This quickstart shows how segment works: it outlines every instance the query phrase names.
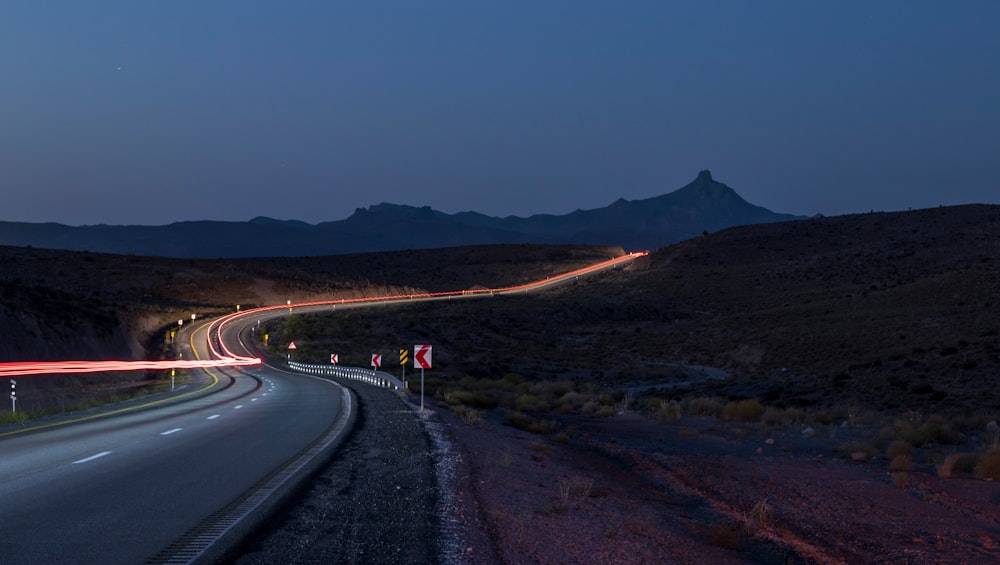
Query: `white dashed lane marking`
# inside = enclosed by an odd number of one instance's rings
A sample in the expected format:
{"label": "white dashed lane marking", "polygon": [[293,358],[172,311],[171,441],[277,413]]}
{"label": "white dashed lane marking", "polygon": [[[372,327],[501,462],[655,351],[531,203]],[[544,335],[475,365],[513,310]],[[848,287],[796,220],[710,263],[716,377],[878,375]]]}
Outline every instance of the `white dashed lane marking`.
{"label": "white dashed lane marking", "polygon": [[160,433],[160,435],[164,436],[173,434],[182,430],[182,428],[176,428],[166,431]]}
{"label": "white dashed lane marking", "polygon": [[238,405],[233,408],[235,409],[239,409],[243,408],[243,405]]}
{"label": "white dashed lane marking", "polygon": [[217,414],[208,417],[205,419],[211,420],[215,419],[220,417],[221,416]]}
{"label": "white dashed lane marking", "polygon": [[79,464],[89,462],[105,456],[110,454],[110,451],[105,451],[86,458],[78,460],[73,462],[73,464]]}

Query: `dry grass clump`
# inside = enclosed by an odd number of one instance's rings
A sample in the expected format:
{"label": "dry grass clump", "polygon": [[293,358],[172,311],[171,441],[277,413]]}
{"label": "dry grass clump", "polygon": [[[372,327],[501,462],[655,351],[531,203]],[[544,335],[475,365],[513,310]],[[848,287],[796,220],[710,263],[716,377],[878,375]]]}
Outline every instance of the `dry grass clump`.
{"label": "dry grass clump", "polygon": [[695,397],[687,400],[686,403],[685,413],[694,416],[716,418],[722,413],[722,401],[714,397]]}
{"label": "dry grass clump", "polygon": [[974,453],[956,452],[947,455],[943,461],[936,466],[937,474],[940,478],[950,478],[956,473],[965,473],[969,474],[974,472],[978,458]]}
{"label": "dry grass clump", "polygon": [[907,453],[899,454],[892,457],[888,466],[888,471],[895,473],[908,472],[912,470],[914,465],[913,462],[912,455]]}
{"label": "dry grass clump", "polygon": [[854,453],[864,453],[867,459],[872,459],[878,452],[875,446],[868,442],[855,441],[853,442],[848,442],[841,445],[837,448],[837,451],[850,458]]}
{"label": "dry grass clump", "polygon": [[891,459],[901,456],[906,456],[912,458],[913,452],[913,446],[907,442],[902,440],[893,440],[887,449],[887,456]]}
{"label": "dry grass clump", "polygon": [[995,480],[1000,479],[1000,447],[993,447],[980,457],[975,465],[974,472],[976,477],[980,479]]}
{"label": "dry grass clump", "polygon": [[512,427],[533,433],[538,434],[548,433],[554,431],[556,427],[556,423],[551,420],[539,420],[519,411],[514,411],[507,414],[505,418],[505,423]]}
{"label": "dry grass clump", "polygon": [[728,421],[747,422],[753,422],[759,420],[765,411],[763,406],[760,401],[754,398],[737,401],[732,401],[726,404],[723,410],[723,419]]}
{"label": "dry grass clump", "polygon": [[784,409],[768,407],[760,417],[761,422],[767,427],[772,427],[793,426],[802,424],[810,419],[819,423],[820,418],[814,417],[810,418],[805,411],[799,408],[790,408]]}
{"label": "dry grass clump", "polygon": [[941,415],[932,415],[926,418],[920,414],[911,412],[904,418],[896,419],[890,426],[884,427],[879,435],[886,439],[896,439],[904,441],[914,447],[920,447],[931,444],[945,444],[954,445],[961,442],[961,437],[957,430],[946,420]]}
{"label": "dry grass clump", "polygon": [[660,399],[654,414],[658,422],[669,422],[681,419],[682,415],[682,411],[681,404],[674,400]]}

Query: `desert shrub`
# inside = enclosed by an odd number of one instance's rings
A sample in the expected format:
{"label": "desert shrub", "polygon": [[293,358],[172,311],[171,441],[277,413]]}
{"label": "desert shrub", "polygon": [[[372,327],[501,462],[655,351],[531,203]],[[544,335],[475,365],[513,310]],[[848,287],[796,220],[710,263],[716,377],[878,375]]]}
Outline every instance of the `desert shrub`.
{"label": "desert shrub", "polygon": [[574,390],[574,386],[573,381],[565,380],[559,381],[549,381],[534,383],[531,388],[531,393],[551,400],[564,396]]}
{"label": "desert shrub", "polygon": [[6,412],[0,413],[0,425],[18,423],[26,421],[30,419],[30,415],[27,411],[21,410],[17,412]]}
{"label": "desert shrub", "polygon": [[714,418],[718,417],[722,410],[722,404],[719,399],[712,397],[698,397],[687,400],[685,413],[696,416],[710,417]]}
{"label": "desert shrub", "polygon": [[483,417],[479,411],[464,405],[452,405],[450,407],[451,411],[457,415],[467,424],[472,425],[476,425],[483,422]]}
{"label": "desert shrub", "polygon": [[907,472],[912,470],[913,466],[912,455],[908,453],[901,453],[892,457],[889,464],[888,469],[891,472]]}
{"label": "desert shrub", "polygon": [[662,422],[675,421],[680,419],[682,415],[680,403],[670,400],[660,399],[655,415],[658,422]]}
{"label": "desert shrub", "polygon": [[761,422],[768,427],[777,427],[783,425],[783,411],[776,408],[768,408],[761,417]]}
{"label": "desert shrub", "polygon": [[558,402],[561,405],[568,405],[577,410],[585,403],[585,397],[577,391],[569,391],[559,397]]}
{"label": "desert shrub", "polygon": [[870,459],[876,455],[878,451],[872,443],[855,441],[845,443],[838,446],[837,451],[842,454],[850,458],[854,453],[861,452],[865,453],[867,458]]}
{"label": "desert shrub", "polygon": [[982,479],[996,480],[1000,478],[1000,447],[993,447],[980,457],[975,465],[974,472],[976,477]]}
{"label": "desert shrub", "polygon": [[905,441],[901,440],[893,440],[887,449],[887,455],[891,460],[898,456],[904,455],[912,458],[913,452],[913,447]]}
{"label": "desert shrub", "polygon": [[516,373],[507,373],[502,378],[498,385],[501,390],[505,390],[509,392],[516,390],[519,385],[525,383],[524,377]]}
{"label": "desert shrub", "polygon": [[798,425],[804,423],[807,419],[805,411],[799,408],[788,408],[784,410],[772,407],[765,410],[760,417],[761,422],[770,427]]}
{"label": "desert shrub", "polygon": [[949,478],[956,473],[970,473],[974,472],[977,461],[976,455],[971,453],[958,452],[949,454],[936,468],[939,478]]}
{"label": "desert shrub", "polygon": [[516,398],[515,403],[515,407],[518,411],[540,413],[551,411],[551,405],[545,400],[537,396],[529,394],[523,394]]}
{"label": "desert shrub", "polygon": [[904,471],[900,471],[896,472],[891,472],[890,474],[893,484],[899,488],[907,488],[910,483],[910,477],[908,472]]}
{"label": "desert shrub", "polygon": [[593,414],[594,417],[608,417],[613,416],[618,412],[614,406],[606,405],[600,405],[597,409]]}
{"label": "desert shrub", "polygon": [[901,440],[915,447],[920,447],[925,445],[937,443],[946,444],[957,444],[961,442],[961,436],[942,416],[933,415],[923,422],[919,422],[919,418],[901,419],[895,420],[892,425],[883,428],[880,433],[880,437],[886,440]]}
{"label": "desert shrub", "polygon": [[555,426],[554,422],[538,420],[521,411],[514,411],[507,414],[505,418],[505,423],[512,427],[533,433],[539,434],[548,432],[553,430]]}
{"label": "desert shrub", "polygon": [[749,422],[757,421],[761,417],[765,410],[762,404],[754,398],[737,401],[732,401],[726,404],[723,410],[723,418],[728,421]]}

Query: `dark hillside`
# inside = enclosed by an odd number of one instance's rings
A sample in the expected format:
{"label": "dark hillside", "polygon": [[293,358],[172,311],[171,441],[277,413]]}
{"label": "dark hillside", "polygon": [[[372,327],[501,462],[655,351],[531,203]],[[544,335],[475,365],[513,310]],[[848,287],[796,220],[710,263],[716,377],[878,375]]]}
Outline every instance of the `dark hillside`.
{"label": "dark hillside", "polygon": [[372,311],[325,319],[331,335],[316,338],[318,350],[386,350],[425,340],[437,344],[435,359],[449,375],[500,376],[509,371],[540,379],[574,377],[610,384],[639,381],[687,380],[691,374],[678,365],[693,364],[723,368],[733,375],[729,381],[700,383],[697,393],[757,397],[780,406],[852,403],[896,410],[970,410],[1000,407],[994,391],[1000,371],[1000,206],[963,206],[898,213],[867,214],[733,228],[657,250],[623,271],[544,294]]}

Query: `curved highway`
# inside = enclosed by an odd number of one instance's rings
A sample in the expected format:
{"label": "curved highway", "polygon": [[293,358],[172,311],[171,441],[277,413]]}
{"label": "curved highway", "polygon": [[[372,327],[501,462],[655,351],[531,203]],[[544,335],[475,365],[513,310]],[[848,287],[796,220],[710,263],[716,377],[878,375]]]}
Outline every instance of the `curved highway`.
{"label": "curved highway", "polygon": [[[331,439],[342,411],[343,389],[331,382],[261,366],[245,371],[211,371],[211,385],[185,399],[103,417],[0,437],[0,563],[112,563],[189,562],[214,540],[192,541],[190,529],[219,529],[210,520],[222,509],[281,478],[273,473],[296,462],[300,455]],[[191,343],[206,343],[202,325]],[[250,510],[253,504],[232,511]]]}
{"label": "curved highway", "polygon": [[[349,424],[350,395],[333,382],[264,365],[239,369],[205,369],[203,383],[182,396],[133,408],[15,432],[0,432],[0,563],[185,563],[218,557],[219,539],[231,541],[247,531],[245,516],[274,500],[273,494],[288,488],[328,452]],[[192,330],[189,353],[201,358],[246,359],[255,355],[249,344],[256,321],[287,314],[285,305],[230,315]],[[535,291],[622,264],[645,254],[635,253],[538,282],[508,288],[293,304],[298,312],[402,300],[428,300]]]}

